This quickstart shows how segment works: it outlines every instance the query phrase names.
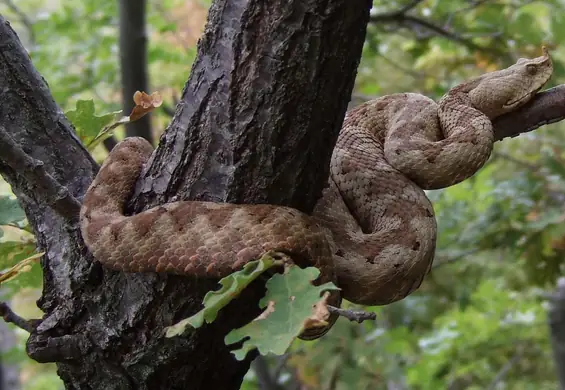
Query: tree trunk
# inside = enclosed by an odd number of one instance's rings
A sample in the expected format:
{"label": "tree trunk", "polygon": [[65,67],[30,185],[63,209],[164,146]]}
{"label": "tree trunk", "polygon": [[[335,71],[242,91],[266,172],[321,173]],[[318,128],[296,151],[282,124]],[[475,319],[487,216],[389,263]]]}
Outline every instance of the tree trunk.
{"label": "tree trunk", "polygon": [[[21,388],[20,384],[19,375],[20,373],[18,364],[14,362],[6,361],[0,356],[0,390],[18,390]],[[6,323],[0,321],[0,355],[9,352],[17,343],[16,336],[13,329],[9,327]]]}
{"label": "tree trunk", "polygon": [[[38,303],[46,315],[30,336],[27,347],[30,356],[40,362],[55,362],[67,389],[238,389],[253,356],[242,362],[236,362],[223,342],[224,335],[254,318],[263,287],[259,281],[245,290],[212,324],[183,337],[164,339],[162,329],[200,310],[202,296],[216,285],[215,281],[158,274],[130,274],[108,271],[92,260],[82,241],[77,224],[80,200],[98,168],[51,97],[47,85],[34,68],[9,24],[0,16],[0,86],[4,96],[0,108],[0,172],[10,184],[26,212],[43,255],[44,293]],[[210,10],[208,24],[198,48],[198,55],[174,117],[135,190],[130,209],[135,212],[178,198],[220,201],[283,204],[310,212],[327,179],[329,158],[346,109],[361,52],[371,0],[215,0]],[[494,123],[497,138],[516,135],[565,116],[565,89],[562,85],[546,93],[519,112]]]}
{"label": "tree trunk", "polygon": [[551,304],[548,315],[548,322],[550,330],[551,344],[553,350],[554,362],[560,390],[565,390],[565,278],[559,278],[557,282],[557,290],[554,294],[551,300]]}
{"label": "tree trunk", "polygon": [[[177,110],[145,172],[141,176],[131,201],[132,211],[139,211],[178,198],[238,202],[286,204],[310,213],[327,179],[329,160],[350,96],[369,18],[370,0],[272,0],[215,0],[210,10],[207,27],[198,47],[198,55]],[[39,249],[43,251],[44,293],[38,304],[46,312],[42,322],[28,338],[28,355],[40,362],[55,362],[67,389],[238,389],[253,356],[242,362],[236,361],[222,341],[230,329],[244,325],[259,313],[257,303],[264,289],[260,281],[249,287],[212,324],[183,337],[164,339],[163,328],[200,310],[202,296],[216,285],[216,281],[156,274],[130,274],[108,271],[92,260],[82,241],[76,221],[79,201],[98,168],[74,134],[71,126],[54,102],[42,77],[36,72],[7,21],[0,19],[0,38],[3,50],[0,59],[0,85],[4,93],[0,119],[1,136],[0,173],[8,180],[21,203],[36,234]]]}
{"label": "tree trunk", "polygon": [[[128,115],[134,106],[133,97],[134,93],[139,90],[150,93],[148,80],[147,63],[147,49],[146,12],[146,0],[120,0],[120,31],[119,35],[120,47],[120,61],[122,92],[122,107],[124,115]],[[135,136],[139,136],[144,138],[151,142],[153,138],[151,130],[150,114],[126,125],[126,134],[128,137]]]}

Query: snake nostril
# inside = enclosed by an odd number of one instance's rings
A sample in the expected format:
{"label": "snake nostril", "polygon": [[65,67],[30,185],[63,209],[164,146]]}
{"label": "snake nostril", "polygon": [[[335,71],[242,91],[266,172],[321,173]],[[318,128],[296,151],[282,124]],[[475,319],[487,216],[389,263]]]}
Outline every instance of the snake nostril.
{"label": "snake nostril", "polygon": [[417,241],[413,244],[412,249],[412,250],[416,251],[420,248],[420,244],[421,245],[419,241]]}

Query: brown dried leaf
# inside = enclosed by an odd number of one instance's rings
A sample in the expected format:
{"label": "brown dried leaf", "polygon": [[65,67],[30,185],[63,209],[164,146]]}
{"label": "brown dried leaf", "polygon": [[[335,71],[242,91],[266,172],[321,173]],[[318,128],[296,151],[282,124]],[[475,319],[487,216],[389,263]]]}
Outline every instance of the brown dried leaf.
{"label": "brown dried leaf", "polygon": [[41,256],[43,256],[45,252],[40,252],[42,253],[37,253],[25,259],[20,261],[16,264],[4,272],[0,272],[0,284],[8,281],[16,277],[23,272],[27,272],[31,270],[31,266],[34,262],[38,262]]}
{"label": "brown dried leaf", "polygon": [[161,105],[163,101],[162,98],[158,92],[155,92],[150,95],[144,92],[136,91],[133,97],[135,104],[136,104],[131,113],[129,117],[131,121],[137,120]]}

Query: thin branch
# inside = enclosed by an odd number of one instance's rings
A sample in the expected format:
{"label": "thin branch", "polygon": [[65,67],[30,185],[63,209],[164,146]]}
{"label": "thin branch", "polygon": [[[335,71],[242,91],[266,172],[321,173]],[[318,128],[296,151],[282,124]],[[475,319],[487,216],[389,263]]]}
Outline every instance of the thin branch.
{"label": "thin branch", "polygon": [[30,333],[31,333],[39,320],[27,320],[14,313],[11,309],[6,302],[0,302],[0,314],[7,323],[12,323],[16,326]]}
{"label": "thin branch", "polygon": [[286,364],[291,355],[289,353],[285,353],[285,354],[279,357],[273,373],[274,377],[278,380],[282,372],[282,371],[286,366]]}
{"label": "thin branch", "polygon": [[397,20],[398,18],[402,18],[405,14],[414,8],[423,1],[420,0],[415,0],[396,10],[378,13],[371,15],[370,22],[377,21],[384,21]]}
{"label": "thin branch", "polygon": [[25,26],[28,31],[30,42],[35,45],[36,43],[36,37],[33,28],[33,23],[31,19],[11,0],[4,0],[4,2],[11,11],[20,19],[21,23]]}
{"label": "thin branch", "polygon": [[21,176],[25,178],[30,186],[38,187],[43,193],[48,204],[61,216],[70,221],[74,221],[78,218],[80,207],[80,202],[63,186],[52,176],[48,173],[43,162],[33,158],[29,155],[16,143],[3,126],[0,126],[0,143],[2,146],[2,153],[0,159],[6,162]]}
{"label": "thin branch", "polygon": [[359,310],[353,310],[343,309],[328,305],[327,307],[329,312],[332,314],[337,314],[346,318],[351,321],[355,321],[361,323],[366,320],[376,320],[376,313],[367,312]]}
{"label": "thin branch", "polygon": [[405,15],[403,19],[405,23],[410,24],[417,25],[422,27],[436,34],[437,35],[459,43],[465,46],[470,49],[474,50],[483,51],[494,51],[490,48],[484,47],[476,44],[470,40],[465,38],[458,34],[448,30],[433,23],[429,21],[415,16],[409,15]]}
{"label": "thin branch", "polygon": [[522,351],[520,348],[513,356],[502,368],[497,374],[488,387],[487,390],[492,390],[496,389],[498,384],[505,378],[512,367],[519,361],[522,356]]}
{"label": "thin branch", "polygon": [[502,116],[493,121],[495,136],[495,140],[498,141],[508,137],[515,137],[523,133],[532,131],[542,126],[560,121],[565,119],[565,85],[560,85],[537,94],[532,101],[527,104],[516,111]]}
{"label": "thin branch", "polygon": [[277,383],[277,377],[272,374],[268,364],[267,360],[264,356],[258,355],[252,363],[252,367],[257,377],[259,384],[259,388],[262,390],[281,390],[284,388]]}
{"label": "thin branch", "polygon": [[414,8],[424,0],[413,0],[413,1],[407,4],[399,9],[398,12],[405,14],[406,13]]}
{"label": "thin branch", "polygon": [[461,44],[471,50],[496,53],[498,54],[498,51],[488,47],[484,47],[476,44],[471,40],[438,25],[428,20],[422,18],[397,11],[376,14],[371,16],[371,22],[387,24],[393,23],[403,27],[409,28],[412,26],[419,26],[437,35]]}
{"label": "thin branch", "polygon": [[416,71],[403,66],[400,64],[392,60],[383,54],[377,51],[377,55],[390,65],[394,67],[402,72],[415,79],[420,79],[428,77],[428,75],[424,72],[420,71]]}

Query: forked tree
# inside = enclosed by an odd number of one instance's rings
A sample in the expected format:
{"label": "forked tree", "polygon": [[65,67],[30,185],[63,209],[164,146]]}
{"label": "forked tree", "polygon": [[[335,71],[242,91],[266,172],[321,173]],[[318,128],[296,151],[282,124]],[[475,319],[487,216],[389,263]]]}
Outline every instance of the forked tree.
{"label": "forked tree", "polygon": [[[160,274],[121,273],[102,268],[83,245],[77,218],[83,195],[99,168],[75,134],[7,21],[1,18],[0,86],[3,92],[0,117],[0,173],[10,183],[29,220],[41,251],[46,252],[41,261],[44,274],[43,294],[38,303],[46,315],[34,325],[26,347],[30,357],[40,362],[55,362],[67,389],[238,389],[255,353],[242,362],[235,360],[223,338],[231,329],[244,325],[259,314],[258,301],[265,289],[261,281],[255,282],[210,325],[182,337],[168,339],[163,336],[164,328],[200,310],[203,294],[216,287],[216,281]],[[309,214],[327,181],[330,155],[346,111],[362,49],[372,1],[366,0],[303,0],[299,1],[215,0],[211,6],[205,31],[198,45],[198,53],[172,121],[164,131],[152,160],[137,184],[127,210],[137,212],[177,199],[240,203],[266,203],[291,206]],[[525,108],[495,123],[497,140],[527,131],[565,116],[565,90],[561,86],[541,94]]]}

